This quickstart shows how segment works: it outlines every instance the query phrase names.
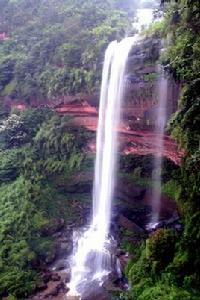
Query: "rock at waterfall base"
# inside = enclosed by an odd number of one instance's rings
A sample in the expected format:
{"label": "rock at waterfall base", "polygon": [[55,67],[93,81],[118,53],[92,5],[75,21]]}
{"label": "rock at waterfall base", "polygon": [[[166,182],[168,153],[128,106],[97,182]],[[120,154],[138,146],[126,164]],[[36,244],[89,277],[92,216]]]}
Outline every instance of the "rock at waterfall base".
{"label": "rock at waterfall base", "polygon": [[134,231],[137,233],[144,233],[144,230],[135,223],[124,216],[122,215],[120,215],[119,219],[118,223],[119,221],[119,225],[129,230]]}

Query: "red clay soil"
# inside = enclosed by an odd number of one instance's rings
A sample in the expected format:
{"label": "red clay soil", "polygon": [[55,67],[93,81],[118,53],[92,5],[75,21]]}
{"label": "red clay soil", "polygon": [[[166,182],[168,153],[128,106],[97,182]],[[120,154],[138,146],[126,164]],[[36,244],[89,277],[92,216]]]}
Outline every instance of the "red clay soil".
{"label": "red clay soil", "polygon": [[[120,136],[120,151],[125,154],[130,154],[146,155],[150,154],[157,155],[162,155],[167,158],[173,161],[175,164],[180,165],[184,152],[178,149],[178,147],[176,143],[173,139],[166,135],[164,137],[164,150],[158,149],[157,150],[155,146],[157,142],[157,135],[153,132],[149,130],[133,130],[128,127],[125,123],[122,123],[119,128]],[[92,131],[96,131],[97,127],[98,119],[98,107],[89,101],[85,101],[81,101],[64,103],[56,105],[49,105],[49,103],[46,105],[52,108],[61,115],[66,114],[70,114],[75,117],[71,121],[73,125],[82,126]],[[89,143],[88,148],[89,151],[94,152],[96,151],[95,146],[95,139]],[[22,111],[27,107],[19,102],[12,107]]]}
{"label": "red clay soil", "polygon": [[[178,149],[176,142],[170,137],[166,135],[164,137],[164,150],[160,149],[156,149],[155,144],[156,146],[158,136],[151,131],[139,130],[132,130],[123,124],[121,124],[119,129],[120,135],[120,150],[125,154],[132,154],[145,155],[149,154],[158,155],[162,155],[167,158],[173,161],[175,164],[180,165],[182,157],[184,153]],[[96,131],[98,119],[98,115],[84,114],[80,115],[75,115],[73,120],[73,124],[78,126],[82,126],[92,131]],[[93,139],[88,146],[91,151],[95,153],[95,142]]]}

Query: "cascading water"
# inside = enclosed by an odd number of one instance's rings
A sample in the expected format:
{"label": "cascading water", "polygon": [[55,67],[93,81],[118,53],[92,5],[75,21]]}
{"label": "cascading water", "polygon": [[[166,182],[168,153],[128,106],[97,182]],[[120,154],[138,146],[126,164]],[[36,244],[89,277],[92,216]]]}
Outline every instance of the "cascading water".
{"label": "cascading water", "polygon": [[168,80],[165,75],[161,67],[158,67],[158,73],[159,77],[158,84],[158,98],[157,119],[155,125],[156,140],[155,143],[155,150],[157,154],[154,159],[154,164],[152,180],[153,179],[152,205],[152,215],[151,220],[147,228],[154,228],[157,224],[159,220],[161,200],[161,175],[163,158],[164,142],[164,135],[165,127],[167,120],[167,104]]}
{"label": "cascading water", "polygon": [[71,281],[69,286],[71,295],[83,295],[86,289],[88,289],[88,283],[97,282],[100,286],[102,279],[112,271],[112,261],[109,249],[110,240],[108,236],[110,223],[112,201],[115,177],[115,171],[117,147],[117,128],[119,127],[120,105],[124,92],[124,82],[126,65],[129,53],[132,46],[138,37],[128,37],[119,42],[115,41],[110,44],[106,50],[103,70],[100,102],[98,130],[97,135],[97,147],[93,196],[93,215],[91,223],[89,227],[81,236],[78,241],[73,258]]}

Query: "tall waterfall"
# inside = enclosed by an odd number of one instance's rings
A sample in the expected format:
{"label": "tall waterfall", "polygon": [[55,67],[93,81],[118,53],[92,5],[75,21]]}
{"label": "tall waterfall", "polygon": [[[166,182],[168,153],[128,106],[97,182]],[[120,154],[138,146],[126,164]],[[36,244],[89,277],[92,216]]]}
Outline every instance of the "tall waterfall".
{"label": "tall waterfall", "polygon": [[155,148],[156,152],[161,154],[155,156],[154,160],[153,177],[152,175],[153,182],[152,205],[152,217],[149,225],[147,226],[150,228],[155,227],[159,220],[161,200],[161,176],[163,156],[164,144],[164,135],[165,127],[167,120],[167,106],[168,80],[165,75],[161,67],[159,65],[158,69],[158,73],[159,77],[157,91],[158,89],[158,98],[157,119],[155,125],[155,131],[156,135]]}
{"label": "tall waterfall", "polygon": [[125,72],[128,55],[132,46],[138,37],[128,37],[119,42],[115,41],[110,43],[106,51],[103,70],[99,114],[99,119],[97,135],[97,146],[93,195],[93,214],[91,223],[88,229],[80,236],[73,258],[72,275],[70,285],[70,294],[75,295],[82,295],[88,283],[97,282],[101,284],[102,278],[110,273],[112,268],[111,264],[111,260],[109,252],[109,245],[110,241],[108,237],[111,214],[111,209],[116,169],[117,139],[117,130],[119,126],[120,110],[121,102],[123,97]]}

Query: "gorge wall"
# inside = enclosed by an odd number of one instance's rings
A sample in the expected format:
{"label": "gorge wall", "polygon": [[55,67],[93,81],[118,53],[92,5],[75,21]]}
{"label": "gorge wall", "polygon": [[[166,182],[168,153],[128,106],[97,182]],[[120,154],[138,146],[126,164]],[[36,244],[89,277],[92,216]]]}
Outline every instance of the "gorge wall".
{"label": "gorge wall", "polygon": [[[125,83],[126,87],[126,92],[122,106],[122,121],[119,130],[120,131],[121,151],[126,154],[132,153],[142,155],[152,154],[161,155],[159,149],[155,150],[156,136],[154,129],[158,106],[158,92],[157,88],[159,77],[157,62],[159,58],[161,46],[161,41],[157,38],[143,38],[133,47],[129,57],[129,61]],[[84,126],[91,130],[96,130],[98,114],[98,96],[78,96],[74,97],[64,97],[61,102],[54,106],[57,112],[61,114],[69,113],[74,115],[74,124]],[[171,78],[168,79],[167,108],[167,120],[177,109],[177,102],[180,86]],[[182,152],[178,150],[176,143],[166,134],[164,138],[164,156],[175,162],[175,164],[179,164],[182,156]],[[95,141],[92,141],[89,147],[91,151],[95,151]]]}
{"label": "gorge wall", "polygon": [[[159,57],[161,46],[161,40],[158,38],[150,38],[144,37],[133,47],[129,56],[129,61],[125,83],[126,87],[126,92],[122,106],[122,121],[119,129],[120,133],[120,138],[121,144],[120,149],[123,153],[127,154],[131,153],[135,154],[144,155],[151,154],[160,155],[159,149],[155,150],[156,135],[154,129],[158,106],[157,86],[159,77],[157,70]],[[71,121],[74,125],[83,126],[90,130],[95,131],[97,126],[98,116],[98,111],[99,95],[92,95],[80,94],[72,96],[67,95],[54,99],[40,99],[30,98],[29,104],[25,104],[19,100],[14,101],[7,97],[3,99],[4,106],[7,110],[12,109],[22,110],[27,107],[49,107],[61,114],[70,114],[75,118]],[[177,110],[177,102],[180,86],[170,77],[168,82],[167,119]],[[175,164],[179,164],[183,153],[178,149],[176,144],[171,137],[165,134],[164,141],[165,149],[163,155],[174,162]],[[88,147],[89,151],[95,152],[95,140],[92,140]]]}

